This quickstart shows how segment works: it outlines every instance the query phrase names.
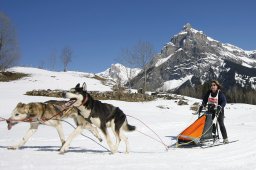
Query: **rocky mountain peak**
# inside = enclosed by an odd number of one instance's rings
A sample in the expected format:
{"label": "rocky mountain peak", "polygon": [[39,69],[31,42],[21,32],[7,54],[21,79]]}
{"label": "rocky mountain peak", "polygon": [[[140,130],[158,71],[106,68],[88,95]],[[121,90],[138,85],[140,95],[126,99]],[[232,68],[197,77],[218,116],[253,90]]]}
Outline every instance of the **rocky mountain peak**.
{"label": "rocky mountain peak", "polygon": [[[249,86],[256,89],[256,74],[255,70],[256,66],[255,51],[246,51],[236,46],[218,41],[195,29],[188,22],[180,32],[172,37],[170,41],[163,47],[161,51],[150,63],[148,67],[148,75],[147,77],[149,90],[174,90],[185,84],[190,84],[191,86],[200,85],[212,79],[231,79],[225,82],[230,83],[226,86],[230,86],[243,81],[238,79],[237,77],[248,77],[246,81],[250,83],[247,87]],[[134,88],[140,88],[143,83],[143,74],[140,74],[132,80]],[[240,70],[247,70],[247,72],[254,72],[250,74]],[[237,76],[238,73],[241,76]],[[249,75],[247,76],[242,76],[243,75]]]}
{"label": "rocky mountain peak", "polygon": [[183,26],[183,31],[187,31],[191,29],[192,27],[190,23],[188,23]]}

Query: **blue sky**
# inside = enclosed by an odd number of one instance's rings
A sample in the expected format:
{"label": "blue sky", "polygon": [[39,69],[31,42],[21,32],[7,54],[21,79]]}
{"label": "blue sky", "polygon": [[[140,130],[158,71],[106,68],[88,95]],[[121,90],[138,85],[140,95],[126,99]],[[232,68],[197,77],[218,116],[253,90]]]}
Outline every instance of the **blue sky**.
{"label": "blue sky", "polygon": [[[256,2],[253,0],[240,0],[232,1],[216,0],[212,1],[208,0],[146,0],[0,0],[0,11],[4,12],[10,18],[16,29],[22,57],[20,61],[19,65],[36,67],[40,66],[49,67],[49,59],[54,50],[58,58],[63,48],[67,46],[73,50],[73,60],[68,69],[70,70],[98,73],[108,68],[111,64],[116,63],[121,54],[121,49],[130,48],[135,45],[138,41],[147,41],[154,45],[156,51],[159,52],[164,45],[169,42],[171,37],[181,31],[183,25],[189,22],[196,29],[201,30],[209,36],[217,40],[235,45],[247,50],[256,50],[256,15],[255,10]],[[58,59],[56,69],[61,71],[62,65]]]}

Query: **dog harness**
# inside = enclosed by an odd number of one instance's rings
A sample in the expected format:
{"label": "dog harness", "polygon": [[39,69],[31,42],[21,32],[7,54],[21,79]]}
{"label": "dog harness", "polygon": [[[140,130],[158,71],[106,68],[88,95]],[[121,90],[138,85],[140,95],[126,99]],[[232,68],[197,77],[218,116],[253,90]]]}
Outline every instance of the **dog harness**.
{"label": "dog harness", "polygon": [[88,122],[92,124],[91,120],[90,120],[92,116],[91,113],[88,118],[87,118],[82,115],[80,110],[78,108],[78,115],[79,115],[83,118]]}

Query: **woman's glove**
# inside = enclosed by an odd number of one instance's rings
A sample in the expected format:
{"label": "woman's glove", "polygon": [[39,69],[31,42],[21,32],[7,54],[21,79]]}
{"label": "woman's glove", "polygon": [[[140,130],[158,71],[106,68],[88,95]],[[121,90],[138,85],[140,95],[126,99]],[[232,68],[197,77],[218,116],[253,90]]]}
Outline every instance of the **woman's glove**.
{"label": "woman's glove", "polygon": [[202,112],[203,106],[202,104],[199,108],[198,113],[199,114]]}
{"label": "woman's glove", "polygon": [[216,109],[216,112],[219,116],[220,111],[221,113],[222,108],[219,104]]}

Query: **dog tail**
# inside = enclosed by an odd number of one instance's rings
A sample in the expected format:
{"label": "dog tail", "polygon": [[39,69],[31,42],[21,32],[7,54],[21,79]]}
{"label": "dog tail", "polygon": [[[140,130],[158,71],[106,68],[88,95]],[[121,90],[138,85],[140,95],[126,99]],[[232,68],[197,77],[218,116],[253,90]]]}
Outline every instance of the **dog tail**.
{"label": "dog tail", "polygon": [[135,126],[128,124],[127,119],[125,122],[124,130],[127,131],[135,131],[136,130],[136,126]]}

